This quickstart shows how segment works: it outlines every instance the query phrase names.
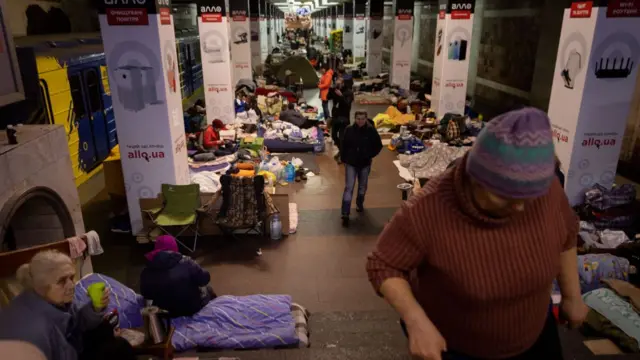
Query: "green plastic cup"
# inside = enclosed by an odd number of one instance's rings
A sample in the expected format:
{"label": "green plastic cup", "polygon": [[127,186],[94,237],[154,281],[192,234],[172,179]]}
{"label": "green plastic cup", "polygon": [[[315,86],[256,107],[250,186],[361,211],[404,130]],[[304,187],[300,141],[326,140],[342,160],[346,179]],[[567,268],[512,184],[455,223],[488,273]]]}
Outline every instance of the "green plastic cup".
{"label": "green plastic cup", "polygon": [[93,305],[95,309],[100,309],[104,307],[102,300],[103,295],[106,285],[104,282],[99,282],[91,284],[87,289],[88,293]]}

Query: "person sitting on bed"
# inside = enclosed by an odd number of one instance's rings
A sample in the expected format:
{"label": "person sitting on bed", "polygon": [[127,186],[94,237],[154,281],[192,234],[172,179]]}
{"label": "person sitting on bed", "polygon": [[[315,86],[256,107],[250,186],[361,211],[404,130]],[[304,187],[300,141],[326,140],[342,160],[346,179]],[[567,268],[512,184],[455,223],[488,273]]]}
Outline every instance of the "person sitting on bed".
{"label": "person sitting on bed", "polygon": [[140,284],[141,295],[147,300],[152,300],[153,305],[169,312],[170,317],[193,316],[212,300],[217,297],[209,285],[210,279],[210,274],[190,258],[179,253],[178,246],[174,237],[164,234],[156,239],[154,250],[145,255],[149,263],[141,273]]}
{"label": "person sitting on bed", "polygon": [[281,120],[292,124],[302,128],[307,119],[295,108],[295,103],[289,103],[286,110],[284,110],[280,113],[279,118]]}
{"label": "person sitting on bed", "polygon": [[12,300],[8,307],[0,313],[0,340],[22,341],[33,345],[45,355],[46,359],[67,360],[105,358],[95,356],[96,353],[104,353],[106,348],[113,349],[124,349],[125,353],[111,354],[120,359],[131,359],[133,352],[126,340],[114,337],[113,331],[105,337],[95,338],[92,344],[84,342],[84,338],[105,325],[104,317],[109,301],[109,290],[105,289],[102,295],[100,307],[95,307],[91,302],[84,304],[73,304],[75,289],[74,279],[76,272],[75,267],[69,256],[57,251],[48,250],[37,253],[28,264],[23,264],[17,271],[16,276],[25,290]]}
{"label": "person sitting on bed", "polygon": [[215,119],[204,131],[202,137],[202,146],[205,151],[215,150],[225,143],[220,136],[220,130],[227,130],[224,124],[220,119]]}

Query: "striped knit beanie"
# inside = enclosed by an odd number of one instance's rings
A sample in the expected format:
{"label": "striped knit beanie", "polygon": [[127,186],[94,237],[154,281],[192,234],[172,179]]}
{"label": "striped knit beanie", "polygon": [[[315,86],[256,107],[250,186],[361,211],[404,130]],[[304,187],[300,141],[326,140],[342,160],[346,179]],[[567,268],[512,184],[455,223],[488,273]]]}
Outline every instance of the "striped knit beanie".
{"label": "striped knit beanie", "polygon": [[533,108],[525,108],[503,114],[488,122],[485,128],[480,132],[474,145],[469,152],[466,165],[468,175],[494,194],[508,198],[517,199],[534,198],[546,194],[553,180],[555,167],[555,157],[550,120],[544,111]]}

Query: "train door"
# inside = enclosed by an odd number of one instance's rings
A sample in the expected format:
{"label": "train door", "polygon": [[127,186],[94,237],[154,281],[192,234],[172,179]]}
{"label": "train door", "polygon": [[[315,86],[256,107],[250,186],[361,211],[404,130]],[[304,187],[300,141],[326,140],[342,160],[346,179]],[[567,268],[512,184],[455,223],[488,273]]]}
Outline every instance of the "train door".
{"label": "train door", "polygon": [[118,143],[115,118],[112,103],[112,98],[110,88],[108,81],[107,67],[103,65],[100,66],[101,78],[102,76],[103,97],[102,95],[105,116],[107,125],[109,148],[111,151]]}
{"label": "train door", "polygon": [[91,122],[94,141],[95,141],[96,159],[97,163],[100,163],[110,155],[109,133],[103,100],[102,79],[100,69],[96,66],[88,68],[83,71],[83,77],[91,118]]}

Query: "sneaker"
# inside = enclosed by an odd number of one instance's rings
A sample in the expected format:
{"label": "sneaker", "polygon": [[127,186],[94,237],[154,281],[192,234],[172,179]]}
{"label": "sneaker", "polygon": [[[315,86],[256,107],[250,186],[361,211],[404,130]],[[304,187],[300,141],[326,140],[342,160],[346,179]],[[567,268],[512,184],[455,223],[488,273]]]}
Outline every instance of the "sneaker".
{"label": "sneaker", "polygon": [[342,226],[344,227],[348,227],[349,225],[349,217],[348,215],[344,215],[341,217],[342,221]]}
{"label": "sneaker", "polygon": [[131,229],[128,217],[114,217],[111,221],[110,230],[114,233],[131,233]]}

